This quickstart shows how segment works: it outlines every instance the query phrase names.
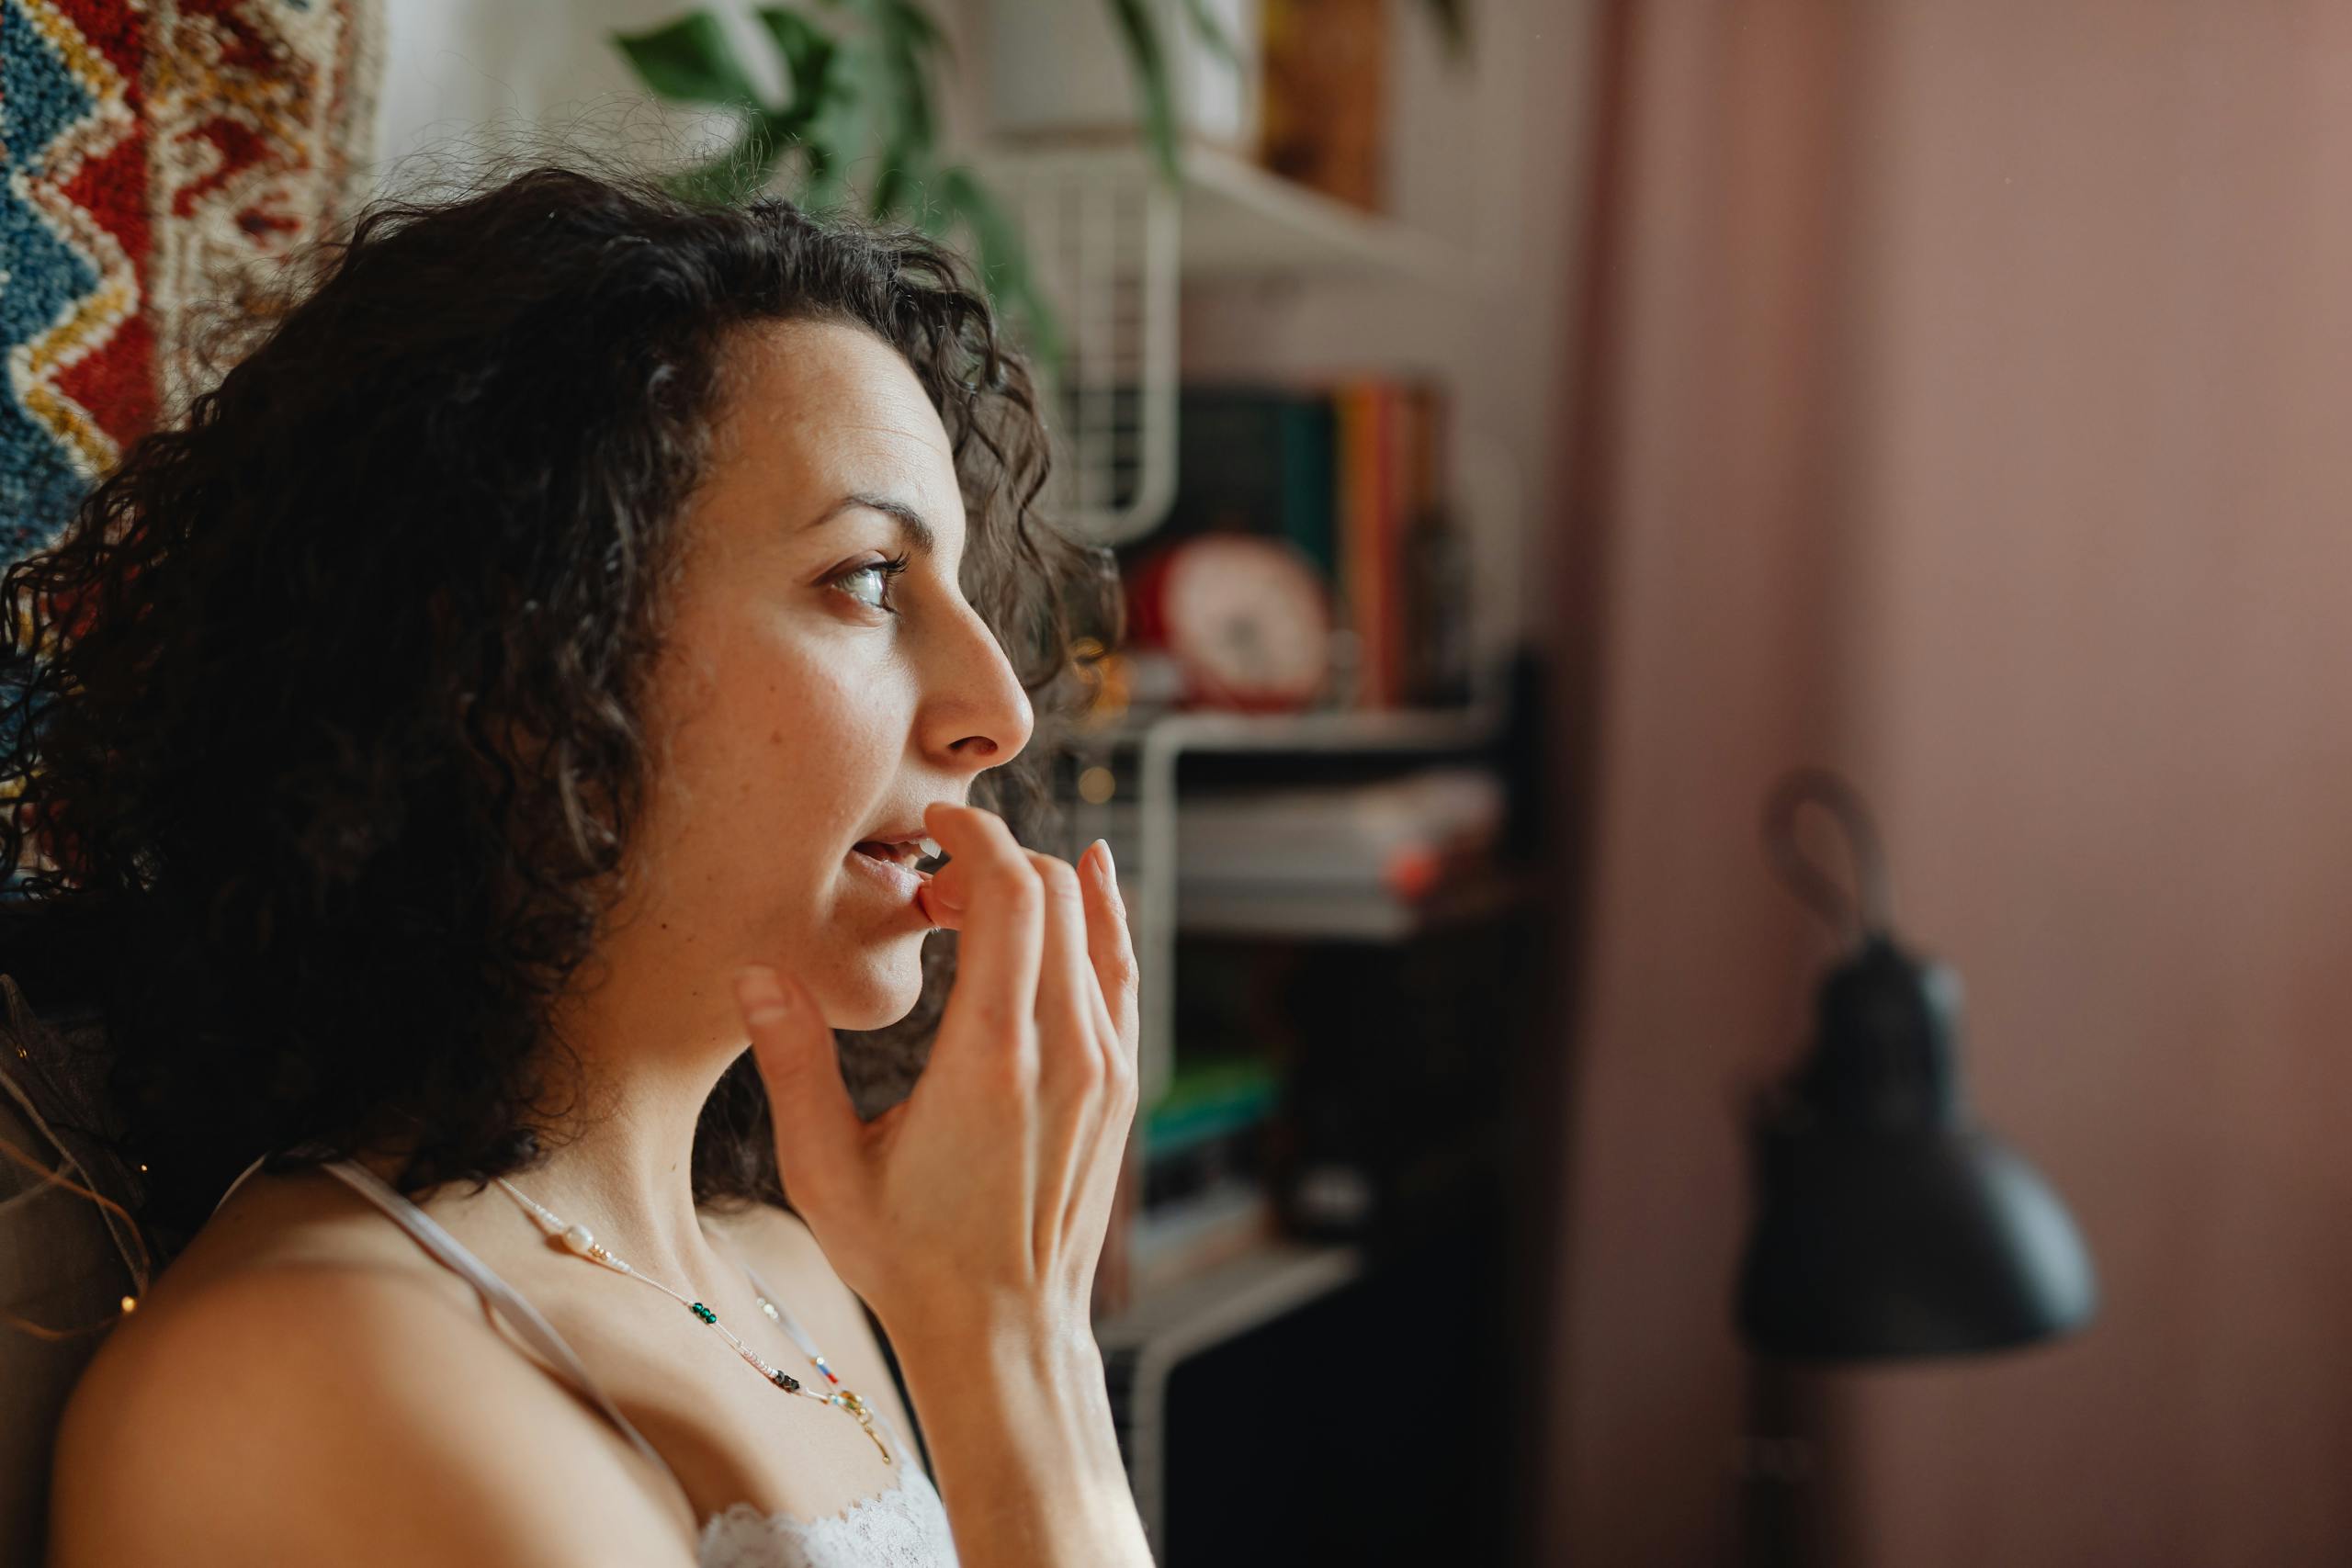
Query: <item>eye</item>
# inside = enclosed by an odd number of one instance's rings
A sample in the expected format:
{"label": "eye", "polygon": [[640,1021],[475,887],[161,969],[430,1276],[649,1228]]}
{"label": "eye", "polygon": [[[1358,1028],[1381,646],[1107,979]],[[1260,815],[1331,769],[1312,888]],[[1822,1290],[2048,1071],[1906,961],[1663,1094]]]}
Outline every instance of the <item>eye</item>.
{"label": "eye", "polygon": [[903,555],[880,560],[861,562],[829,579],[829,584],[869,607],[895,613],[889,600],[888,583],[907,569],[910,558]]}

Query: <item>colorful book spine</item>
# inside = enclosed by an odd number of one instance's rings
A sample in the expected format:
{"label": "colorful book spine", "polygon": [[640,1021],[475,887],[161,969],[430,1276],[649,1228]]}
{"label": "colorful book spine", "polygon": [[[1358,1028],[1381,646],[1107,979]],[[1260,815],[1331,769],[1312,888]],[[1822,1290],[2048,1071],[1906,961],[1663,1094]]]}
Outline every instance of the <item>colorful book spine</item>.
{"label": "colorful book spine", "polygon": [[1385,575],[1382,569],[1383,514],[1386,505],[1386,477],[1383,444],[1383,397],[1377,381],[1351,381],[1342,384],[1334,394],[1339,415],[1340,493],[1340,562],[1347,621],[1357,636],[1357,706],[1372,708],[1385,706],[1384,640]]}

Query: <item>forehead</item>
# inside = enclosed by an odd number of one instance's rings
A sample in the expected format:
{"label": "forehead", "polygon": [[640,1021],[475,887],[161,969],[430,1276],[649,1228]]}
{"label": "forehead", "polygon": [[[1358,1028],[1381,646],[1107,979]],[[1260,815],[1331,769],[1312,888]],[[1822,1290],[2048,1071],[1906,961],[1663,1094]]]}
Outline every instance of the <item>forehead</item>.
{"label": "forehead", "polygon": [[729,344],[728,371],[708,475],[710,491],[739,497],[753,490],[794,517],[813,516],[846,492],[886,492],[919,507],[940,528],[942,547],[953,552],[961,540],[962,508],[950,443],[944,425],[910,367],[897,350],[860,326],[831,321],[765,322],[745,330]]}

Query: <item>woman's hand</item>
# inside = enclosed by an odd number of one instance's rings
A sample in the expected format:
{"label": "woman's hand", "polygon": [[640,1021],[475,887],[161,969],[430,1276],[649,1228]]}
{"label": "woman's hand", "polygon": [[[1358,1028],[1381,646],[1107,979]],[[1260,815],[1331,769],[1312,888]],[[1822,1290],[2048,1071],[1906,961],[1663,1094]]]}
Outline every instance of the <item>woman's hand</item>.
{"label": "woman's hand", "polygon": [[774,1111],[780,1170],[791,1200],[844,1283],[865,1300],[891,1335],[1067,1334],[1089,1326],[1091,1292],[1136,1102],[1136,966],[1107,844],[1091,846],[1076,866],[1020,847],[1001,818],[978,808],[933,804],[924,827],[952,859],[921,893],[935,922],[961,931],[958,971],[927,1067],[909,1098],[867,1123],[857,1116],[840,1071],[832,1034],[796,976],[747,968],[738,978],[739,998]]}

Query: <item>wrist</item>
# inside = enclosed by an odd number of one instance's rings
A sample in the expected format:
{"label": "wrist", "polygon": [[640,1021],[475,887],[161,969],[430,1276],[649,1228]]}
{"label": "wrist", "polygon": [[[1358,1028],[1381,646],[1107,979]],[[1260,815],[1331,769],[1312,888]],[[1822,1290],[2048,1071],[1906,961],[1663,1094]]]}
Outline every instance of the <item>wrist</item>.
{"label": "wrist", "polygon": [[1066,1439],[1085,1446],[1110,1436],[1111,1419],[1103,1361],[1089,1322],[1022,1314],[964,1317],[913,1325],[890,1336],[910,1393],[927,1427],[948,1423],[992,1428],[1003,1422],[1049,1444]]}
{"label": "wrist", "polygon": [[997,1314],[969,1314],[893,1325],[885,1322],[933,1461],[936,1479],[963,1551],[967,1539],[1015,1543],[1001,1556],[965,1555],[969,1563],[1142,1565],[1151,1562],[1117,1442],[1101,1353],[1088,1319],[1019,1310]]}
{"label": "wrist", "polygon": [[939,1312],[912,1315],[882,1325],[902,1365],[913,1360],[1006,1373],[1057,1377],[1084,1373],[1100,1380],[1103,1365],[1088,1313],[1056,1314],[1023,1303],[994,1307],[967,1300]]}

